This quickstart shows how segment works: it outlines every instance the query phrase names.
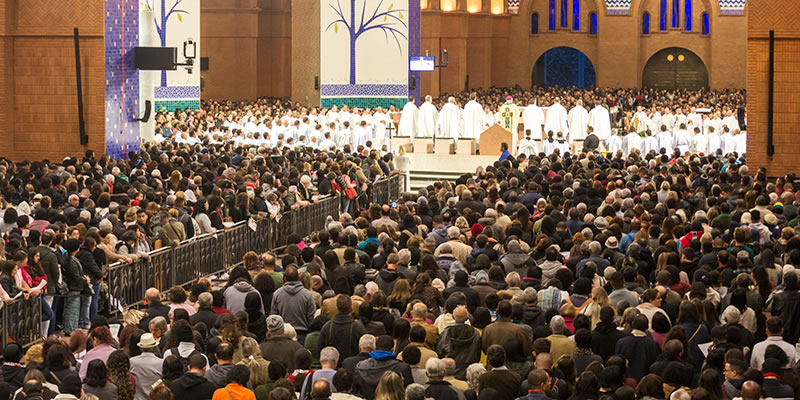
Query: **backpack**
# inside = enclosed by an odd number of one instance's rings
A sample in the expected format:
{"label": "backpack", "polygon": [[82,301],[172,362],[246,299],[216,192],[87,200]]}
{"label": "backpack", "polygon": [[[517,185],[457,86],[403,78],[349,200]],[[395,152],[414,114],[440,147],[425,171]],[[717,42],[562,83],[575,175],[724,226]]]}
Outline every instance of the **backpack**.
{"label": "backpack", "polygon": [[424,242],[424,237],[420,234],[421,230],[418,226],[417,228],[417,233],[413,234],[409,231],[410,230],[405,229],[400,233],[406,234],[409,238],[409,239],[413,238],[417,238],[421,244],[422,243]]}
{"label": "backpack", "polygon": [[193,219],[188,213],[185,213],[177,220],[183,224],[185,232],[185,239],[189,239],[195,236],[195,230],[194,226]]}
{"label": "backpack", "polygon": [[193,355],[198,354],[202,354],[201,352],[195,349],[186,357],[181,356],[179,352],[178,347],[175,347],[171,349],[170,350],[171,355],[175,355],[179,360],[183,366],[184,372],[188,371],[189,367],[190,359]]}

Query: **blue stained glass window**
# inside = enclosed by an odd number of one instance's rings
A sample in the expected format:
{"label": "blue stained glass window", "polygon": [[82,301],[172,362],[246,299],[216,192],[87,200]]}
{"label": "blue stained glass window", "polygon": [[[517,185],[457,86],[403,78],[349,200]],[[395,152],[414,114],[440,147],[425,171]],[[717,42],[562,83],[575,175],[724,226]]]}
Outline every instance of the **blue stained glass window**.
{"label": "blue stained glass window", "polygon": [[555,30],[556,22],[556,17],[555,4],[556,0],[550,0],[549,7],[549,29],[551,30]]}
{"label": "blue stained glass window", "polygon": [[679,27],[680,9],[679,5],[680,1],[678,0],[672,0],[672,28],[677,28]]}
{"label": "blue stained glass window", "polygon": [[660,30],[664,32],[667,28],[667,12],[666,8],[667,0],[661,0],[660,7]]}
{"label": "blue stained glass window", "polygon": [[589,17],[590,21],[590,24],[589,33],[593,35],[596,35],[598,30],[597,25],[597,17],[595,12],[591,12]]}
{"label": "blue stained glass window", "polygon": [[645,12],[642,17],[642,34],[644,35],[648,35],[650,31],[650,14],[646,12]]}
{"label": "blue stained glass window", "polygon": [[560,27],[565,28],[569,27],[568,26],[568,1],[570,0],[561,0],[560,26]]}
{"label": "blue stained glass window", "polygon": [[573,30],[576,31],[580,31],[580,0],[573,0]]}
{"label": "blue stained glass window", "polygon": [[685,0],[685,30],[688,31],[692,31],[692,0]]}
{"label": "blue stained glass window", "polygon": [[538,34],[539,28],[539,14],[534,12],[531,16],[531,34]]}
{"label": "blue stained glass window", "polygon": [[709,35],[710,33],[710,23],[709,14],[707,13],[703,13],[702,18],[702,34],[705,35]]}

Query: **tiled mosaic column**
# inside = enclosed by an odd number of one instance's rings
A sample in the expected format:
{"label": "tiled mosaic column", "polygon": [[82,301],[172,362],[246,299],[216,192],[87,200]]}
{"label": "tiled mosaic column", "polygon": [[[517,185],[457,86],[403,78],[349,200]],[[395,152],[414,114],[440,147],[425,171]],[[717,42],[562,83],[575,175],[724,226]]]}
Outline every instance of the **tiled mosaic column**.
{"label": "tiled mosaic column", "polygon": [[138,152],[140,143],[139,122],[135,120],[140,114],[139,97],[139,74],[134,62],[134,48],[139,44],[139,0],[105,0],[105,94],[106,152],[115,159],[127,158],[127,154],[132,151]]}

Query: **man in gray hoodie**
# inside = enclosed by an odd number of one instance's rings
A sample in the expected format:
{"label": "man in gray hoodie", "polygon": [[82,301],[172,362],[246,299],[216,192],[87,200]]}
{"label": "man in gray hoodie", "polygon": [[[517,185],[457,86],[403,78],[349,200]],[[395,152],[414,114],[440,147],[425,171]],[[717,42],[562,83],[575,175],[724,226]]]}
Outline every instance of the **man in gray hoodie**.
{"label": "man in gray hoodie", "polygon": [[296,266],[290,265],[284,270],[284,284],[280,288],[276,290],[273,296],[271,308],[271,313],[280,315],[286,323],[291,324],[296,330],[298,342],[303,343],[308,330],[309,325],[314,318],[316,307],[311,292],[303,286],[299,279],[299,275]]}

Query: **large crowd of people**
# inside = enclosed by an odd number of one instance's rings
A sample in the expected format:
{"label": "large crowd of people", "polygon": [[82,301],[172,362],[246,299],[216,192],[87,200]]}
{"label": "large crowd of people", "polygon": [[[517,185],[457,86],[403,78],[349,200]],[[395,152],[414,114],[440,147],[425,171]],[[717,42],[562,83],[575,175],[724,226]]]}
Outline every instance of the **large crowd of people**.
{"label": "large crowd of people", "polygon": [[[427,399],[790,399],[800,394],[796,346],[800,337],[800,236],[795,174],[769,180],[765,170],[751,171],[739,151],[711,152],[657,150],[621,152],[567,151],[512,154],[451,181],[441,181],[387,204],[370,203],[366,194],[375,180],[398,173],[403,155],[388,152],[379,141],[380,111],[307,109],[278,99],[249,103],[206,103],[202,111],[158,113],[156,138],[122,161],[88,153],[56,163],[0,160],[0,192],[2,196],[0,299],[5,303],[42,298],[42,341],[27,347],[5,340],[0,399],[269,399],[418,400]],[[194,236],[225,229],[225,223],[271,217],[314,203],[319,195],[339,196],[343,212],[310,237],[288,236],[285,250],[260,254],[249,252],[221,283],[205,279],[161,293],[153,287],[142,294],[145,306],[118,314],[106,303],[104,273],[109,264],[145,258],[158,246],[174,246]],[[571,90],[563,103],[601,98],[622,112],[694,104],[731,112],[743,101],[740,92],[667,93],[597,90],[594,94]],[[496,89],[476,99],[498,106],[505,96],[525,98],[521,89]],[[353,138],[352,124],[367,130],[364,142],[338,142],[340,131]],[[315,145],[313,130],[332,145]],[[536,92],[543,105],[552,92]]]}

